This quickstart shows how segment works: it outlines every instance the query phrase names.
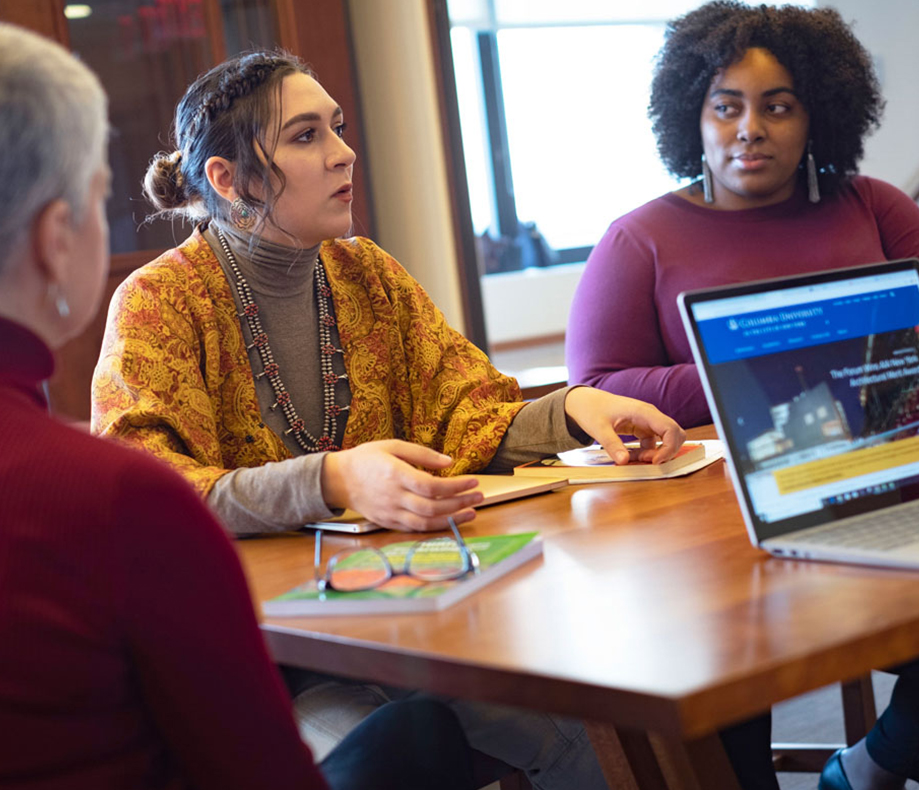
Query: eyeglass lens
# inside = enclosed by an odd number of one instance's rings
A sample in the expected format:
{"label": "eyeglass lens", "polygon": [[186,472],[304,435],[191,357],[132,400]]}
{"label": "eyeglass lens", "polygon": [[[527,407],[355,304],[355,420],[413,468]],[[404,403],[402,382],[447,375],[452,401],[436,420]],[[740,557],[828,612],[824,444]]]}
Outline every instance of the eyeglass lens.
{"label": "eyeglass lens", "polygon": [[422,541],[416,544],[406,559],[407,564],[406,571],[409,575],[424,581],[434,581],[455,578],[467,569],[466,559],[461,547],[453,537],[445,537]]}
{"label": "eyeglass lens", "polygon": [[380,551],[370,548],[354,548],[337,553],[329,562],[326,574],[327,583],[334,589],[344,592],[372,589],[386,582],[392,575],[392,569],[386,557]]}
{"label": "eyeglass lens", "polygon": [[[392,544],[382,549],[357,547],[339,552],[330,560],[321,586],[344,592],[367,590],[380,586],[397,574],[406,575],[425,582],[455,579],[476,568],[477,560],[466,547],[454,521],[449,519],[453,536],[428,539],[409,545],[404,543]],[[316,556],[317,580],[321,549],[321,531],[317,536]]]}

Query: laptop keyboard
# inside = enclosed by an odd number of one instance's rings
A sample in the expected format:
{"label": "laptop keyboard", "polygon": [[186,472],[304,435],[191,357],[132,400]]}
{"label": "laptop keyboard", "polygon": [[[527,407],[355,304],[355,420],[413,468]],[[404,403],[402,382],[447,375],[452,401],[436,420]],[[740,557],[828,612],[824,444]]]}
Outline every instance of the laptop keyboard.
{"label": "laptop keyboard", "polygon": [[793,537],[794,543],[820,544],[849,548],[855,548],[884,551],[896,549],[919,541],[919,502],[913,502],[908,504],[851,518],[842,523],[825,525]]}

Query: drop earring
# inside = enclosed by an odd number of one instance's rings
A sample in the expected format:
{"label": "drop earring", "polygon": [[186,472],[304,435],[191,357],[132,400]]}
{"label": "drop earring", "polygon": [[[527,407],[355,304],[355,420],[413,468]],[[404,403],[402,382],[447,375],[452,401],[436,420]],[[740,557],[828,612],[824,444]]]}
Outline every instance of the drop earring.
{"label": "drop earring", "polygon": [[709,204],[714,203],[713,186],[713,179],[711,170],[707,162],[704,153],[701,160],[702,162],[702,179],[704,203]]}
{"label": "drop earring", "polygon": [[232,224],[241,230],[247,230],[251,229],[255,222],[255,213],[251,206],[244,201],[240,196],[231,202],[230,217]]}
{"label": "drop earring", "polygon": [[59,287],[56,283],[48,284],[47,297],[52,302],[60,318],[65,319],[69,317],[71,312],[67,301],[65,297],[60,291]]}
{"label": "drop earring", "polygon": [[807,149],[806,170],[807,176],[808,198],[811,203],[819,203],[821,198],[817,170],[815,160],[812,151],[812,141],[809,139]]}

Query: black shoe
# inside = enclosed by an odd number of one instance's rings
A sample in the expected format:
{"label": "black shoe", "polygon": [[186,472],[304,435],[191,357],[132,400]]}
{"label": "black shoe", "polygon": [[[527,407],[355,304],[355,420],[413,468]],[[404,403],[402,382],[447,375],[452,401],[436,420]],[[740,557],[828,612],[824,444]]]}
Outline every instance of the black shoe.
{"label": "black shoe", "polygon": [[844,749],[838,749],[830,758],[825,765],[821,773],[818,786],[818,790],[852,790],[851,785],[845,773],[842,763],[841,756]]}

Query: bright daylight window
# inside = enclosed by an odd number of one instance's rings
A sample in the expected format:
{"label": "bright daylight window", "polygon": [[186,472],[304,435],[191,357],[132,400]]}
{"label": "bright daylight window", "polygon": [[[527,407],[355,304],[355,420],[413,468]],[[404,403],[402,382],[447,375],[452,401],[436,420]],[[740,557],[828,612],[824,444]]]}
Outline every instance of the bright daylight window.
{"label": "bright daylight window", "polygon": [[677,186],[659,162],[647,110],[654,57],[662,45],[666,21],[700,4],[693,0],[653,0],[645,4],[614,0],[449,0],[453,55],[472,215],[486,274],[584,260],[613,219]]}

